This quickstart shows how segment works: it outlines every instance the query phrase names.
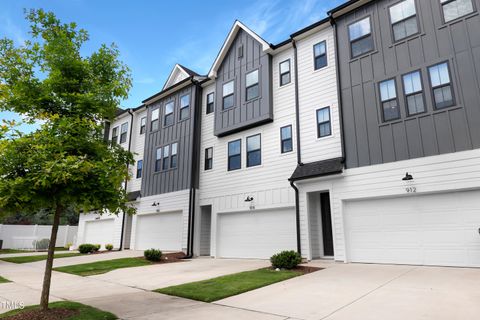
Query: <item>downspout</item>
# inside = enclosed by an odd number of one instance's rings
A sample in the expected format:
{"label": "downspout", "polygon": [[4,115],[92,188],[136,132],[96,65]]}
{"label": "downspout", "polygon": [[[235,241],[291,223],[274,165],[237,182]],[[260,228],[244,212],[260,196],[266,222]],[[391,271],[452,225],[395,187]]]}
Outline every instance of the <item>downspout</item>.
{"label": "downspout", "polygon": [[[295,39],[292,36],[292,44],[294,51],[294,62],[295,84],[295,102],[296,124],[296,130],[297,152],[297,165],[299,166],[303,165],[301,158],[300,130],[299,102],[298,68],[297,53],[297,48]],[[299,196],[299,191],[297,187],[294,183],[294,181],[290,181],[290,186],[294,189],[295,193],[295,204],[296,226],[297,251],[301,256],[301,246],[300,223],[300,219]]]}
{"label": "downspout", "polygon": [[194,231],[196,200],[196,189],[199,174],[198,173],[199,170],[198,165],[199,161],[198,160],[200,144],[200,132],[201,110],[201,93],[202,93],[201,88],[198,82],[194,82],[193,77],[191,81],[195,83],[195,89],[194,126],[192,150],[191,175],[189,198],[189,215],[188,220],[187,243],[187,255],[183,259],[192,259],[194,255],[193,245],[194,247]]}
{"label": "downspout", "polygon": [[[130,114],[130,131],[129,135],[128,152],[132,151],[131,150],[132,137],[133,129],[133,119],[134,115],[133,114],[132,109],[128,109],[128,113]],[[124,231],[126,216],[124,211],[123,214],[122,221],[121,234],[119,251],[121,251],[123,248]],[[126,192],[127,190],[128,178],[125,179],[125,182],[124,186]],[[127,162],[127,171],[128,173],[130,163]]]}

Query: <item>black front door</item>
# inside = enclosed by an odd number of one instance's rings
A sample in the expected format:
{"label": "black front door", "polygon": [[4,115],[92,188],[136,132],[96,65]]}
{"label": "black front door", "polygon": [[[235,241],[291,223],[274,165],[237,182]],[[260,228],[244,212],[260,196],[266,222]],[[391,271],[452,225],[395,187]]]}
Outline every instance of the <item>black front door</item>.
{"label": "black front door", "polygon": [[331,211],[329,193],[320,193],[321,210],[322,226],[323,244],[324,256],[334,256],[333,236],[332,229]]}

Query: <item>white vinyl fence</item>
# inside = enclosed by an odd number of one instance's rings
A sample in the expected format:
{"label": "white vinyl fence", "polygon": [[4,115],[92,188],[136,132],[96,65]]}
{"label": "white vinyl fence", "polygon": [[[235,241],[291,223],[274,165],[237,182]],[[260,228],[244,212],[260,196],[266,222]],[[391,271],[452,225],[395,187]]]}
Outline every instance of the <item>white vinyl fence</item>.
{"label": "white vinyl fence", "polygon": [[[6,225],[0,224],[0,240],[3,240],[2,249],[20,249],[39,250],[44,249],[46,243],[48,247],[49,240],[41,241],[44,239],[50,239],[52,225]],[[56,243],[56,247],[64,247],[68,243],[75,243],[78,226],[71,226],[65,225],[67,226],[59,226]]]}

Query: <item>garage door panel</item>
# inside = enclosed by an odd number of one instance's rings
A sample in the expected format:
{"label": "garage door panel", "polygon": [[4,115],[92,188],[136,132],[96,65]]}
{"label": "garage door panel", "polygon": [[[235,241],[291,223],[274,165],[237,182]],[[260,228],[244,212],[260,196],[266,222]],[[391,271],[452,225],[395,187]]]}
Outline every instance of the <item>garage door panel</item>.
{"label": "garage door panel", "polygon": [[114,232],[114,219],[104,219],[100,220],[96,220],[90,221],[85,222],[85,230],[84,243],[101,244],[103,247],[106,244],[113,244]]}
{"label": "garage door panel", "polygon": [[480,266],[480,236],[477,231],[480,226],[480,191],[462,192],[425,195],[417,195],[410,197],[353,201],[344,203],[344,212],[347,254],[350,261],[355,262],[392,263],[456,266]]}
{"label": "garage door panel", "polygon": [[167,213],[151,214],[137,216],[136,236],[135,245],[136,249],[143,250],[152,248],[169,251],[178,251],[182,250],[182,239],[183,219],[182,212],[171,212]]}
{"label": "garage door panel", "polygon": [[222,213],[218,215],[218,235],[217,256],[227,258],[256,258],[267,259],[272,255],[283,250],[294,250],[296,245],[295,230],[295,214],[293,209],[277,209],[276,210],[233,213]]}

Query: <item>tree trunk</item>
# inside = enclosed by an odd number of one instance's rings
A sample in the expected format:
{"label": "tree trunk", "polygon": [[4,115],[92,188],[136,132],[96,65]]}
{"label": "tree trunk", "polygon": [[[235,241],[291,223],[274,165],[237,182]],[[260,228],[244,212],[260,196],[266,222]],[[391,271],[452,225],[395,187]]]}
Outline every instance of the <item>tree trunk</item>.
{"label": "tree trunk", "polygon": [[63,208],[61,205],[57,205],[55,209],[53,223],[49,245],[48,250],[48,255],[45,270],[40,305],[42,310],[48,310],[49,298],[51,279],[52,270],[54,257],[57,234],[61,215]]}

